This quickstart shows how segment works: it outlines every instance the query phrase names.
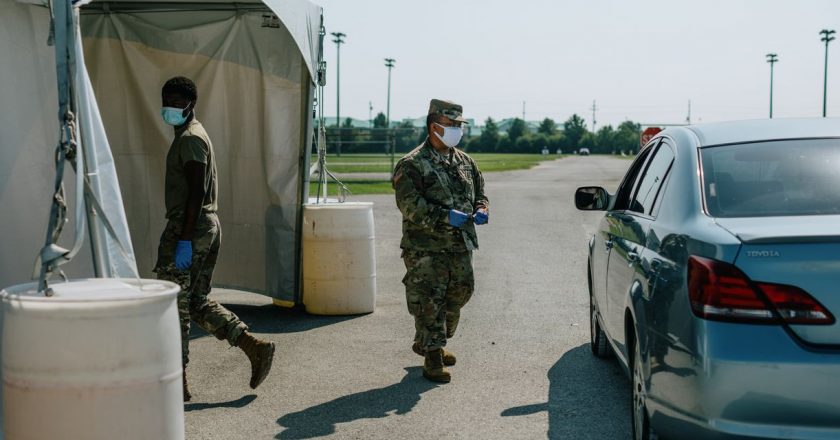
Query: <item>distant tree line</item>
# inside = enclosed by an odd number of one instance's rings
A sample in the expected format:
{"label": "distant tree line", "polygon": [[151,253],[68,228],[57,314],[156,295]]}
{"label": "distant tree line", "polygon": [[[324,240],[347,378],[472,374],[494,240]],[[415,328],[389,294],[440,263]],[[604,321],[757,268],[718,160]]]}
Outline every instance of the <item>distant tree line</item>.
{"label": "distant tree line", "polygon": [[[553,154],[559,150],[565,153],[571,153],[582,148],[588,148],[592,154],[618,154],[623,152],[629,154],[638,152],[639,147],[640,125],[631,121],[622,122],[616,129],[609,125],[603,126],[593,133],[588,128],[583,118],[575,113],[562,124],[562,128],[552,119],[546,118],[539,124],[536,133],[529,132],[525,120],[514,118],[506,134],[500,131],[497,122],[490,118],[486,120],[480,134],[476,136],[465,136],[459,147],[471,152],[538,154],[546,147]],[[388,153],[393,142],[396,152],[403,153],[409,151],[421,143],[426,138],[426,130],[414,127],[410,121],[403,121],[390,130],[386,128],[386,116],[380,112],[373,120],[373,128],[363,128],[353,127],[351,118],[344,120],[340,129],[341,149],[342,153]],[[328,151],[335,152],[340,128],[332,126],[327,129]]]}
{"label": "distant tree line", "polygon": [[481,134],[467,139],[465,150],[472,152],[521,153],[539,153],[546,147],[552,154],[559,150],[568,153],[587,147],[592,154],[613,154],[638,152],[639,147],[640,125],[631,121],[625,121],[616,128],[609,125],[600,128],[594,133],[589,131],[584,120],[578,115],[574,114],[562,124],[562,132],[554,120],[546,117],[540,124],[536,133],[530,133],[524,120],[518,118],[514,119],[507,133],[501,133],[496,122],[491,117],[486,120]]}

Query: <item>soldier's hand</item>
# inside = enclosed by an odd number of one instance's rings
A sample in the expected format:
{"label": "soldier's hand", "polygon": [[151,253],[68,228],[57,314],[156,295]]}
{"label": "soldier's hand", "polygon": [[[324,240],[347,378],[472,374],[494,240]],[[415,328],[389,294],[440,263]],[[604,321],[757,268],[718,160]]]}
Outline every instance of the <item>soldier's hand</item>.
{"label": "soldier's hand", "polygon": [[461,228],[464,224],[470,217],[470,215],[460,211],[453,209],[449,211],[448,221],[450,225],[457,228]]}
{"label": "soldier's hand", "polygon": [[482,208],[481,208],[473,215],[474,221],[476,225],[482,225],[488,223],[489,219],[489,214],[486,209]]}
{"label": "soldier's hand", "polygon": [[189,240],[179,240],[176,247],[175,256],[175,265],[177,269],[182,270],[186,270],[190,268],[192,261],[192,242]]}

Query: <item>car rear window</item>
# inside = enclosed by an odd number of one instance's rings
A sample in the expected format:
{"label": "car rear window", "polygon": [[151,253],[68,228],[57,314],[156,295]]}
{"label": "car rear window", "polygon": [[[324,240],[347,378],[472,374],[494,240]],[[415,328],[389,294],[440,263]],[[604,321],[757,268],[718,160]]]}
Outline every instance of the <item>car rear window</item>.
{"label": "car rear window", "polygon": [[715,217],[750,217],[840,214],[840,139],[815,139],[766,142],[703,148],[701,152],[705,203],[709,214]]}

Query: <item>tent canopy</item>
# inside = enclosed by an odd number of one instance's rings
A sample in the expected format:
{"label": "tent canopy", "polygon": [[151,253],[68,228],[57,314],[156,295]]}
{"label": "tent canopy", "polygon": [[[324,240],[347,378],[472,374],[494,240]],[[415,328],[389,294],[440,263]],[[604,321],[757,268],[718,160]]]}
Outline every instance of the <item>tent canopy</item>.
{"label": "tent canopy", "polygon": [[[129,242],[140,276],[152,277],[159,235],[165,225],[163,202],[164,159],[174,132],[160,119],[160,87],[168,78],[181,75],[193,78],[198,88],[196,114],[210,135],[216,155],[219,178],[219,214],[223,227],[223,244],[213,284],[260,292],[288,302],[296,301],[298,292],[301,207],[308,189],[308,147],[312,134],[310,113],[313,103],[315,70],[319,56],[320,8],[304,0],[267,0],[263,2],[135,2],[117,1],[87,3],[80,8],[81,64],[76,94],[80,102],[90,101],[92,124],[81,124],[83,142],[97,145],[97,173],[107,218],[130,233]],[[5,108],[0,117],[0,132],[13,134],[0,140],[0,183],[0,203],[13,208],[17,215],[2,214],[3,237],[18,245],[14,253],[5,245],[0,256],[0,286],[25,281],[31,272],[32,261],[43,240],[53,171],[52,151],[57,140],[54,55],[46,45],[50,13],[42,7],[0,0],[0,56],[7,60],[23,50],[36,56],[25,62],[0,64],[0,100]],[[71,263],[71,276],[94,275],[85,261]],[[112,276],[125,276],[125,271],[114,270]],[[15,221],[22,213],[30,221]],[[22,109],[16,103],[29,100]],[[113,261],[121,259],[111,251]]]}
{"label": "tent canopy", "polygon": [[[83,11],[136,12],[169,12],[188,11],[193,14],[232,11],[240,13],[251,12],[263,13],[272,12],[274,17],[265,17],[263,25],[278,27],[282,25],[294,41],[309,71],[311,78],[315,78],[319,57],[320,7],[306,0],[246,0],[234,2],[222,0],[184,1],[138,1],[116,0],[102,1],[94,0],[83,7]],[[178,25],[177,19],[169,24]]]}

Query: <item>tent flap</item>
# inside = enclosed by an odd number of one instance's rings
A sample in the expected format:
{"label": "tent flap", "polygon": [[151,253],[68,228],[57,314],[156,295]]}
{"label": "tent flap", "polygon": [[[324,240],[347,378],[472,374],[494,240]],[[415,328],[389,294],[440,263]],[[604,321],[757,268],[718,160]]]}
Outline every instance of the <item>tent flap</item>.
{"label": "tent flap", "polygon": [[210,135],[215,153],[219,188],[219,212],[223,233],[222,246],[213,284],[266,293],[278,299],[294,300],[298,264],[296,249],[302,175],[300,159],[305,148],[309,109],[302,108],[312,80],[293,34],[283,26],[275,27],[260,10],[213,10],[200,12],[143,10],[115,13],[84,13],[81,24],[87,63],[119,173],[129,226],[141,275],[150,275],[155,263],[159,235],[165,224],[163,201],[164,163],[174,130],[160,120],[160,88],[167,79],[183,75],[195,80],[198,90],[196,115]]}
{"label": "tent flap", "polygon": [[114,161],[89,77],[84,65],[84,56],[81,43],[81,34],[76,40],[75,52],[79,65],[75,83],[78,109],[78,117],[83,146],[85,150],[87,179],[89,183],[89,194],[98,213],[91,221],[90,234],[104,267],[98,268],[97,275],[104,277],[138,277],[138,272],[130,235],[127,224]]}

